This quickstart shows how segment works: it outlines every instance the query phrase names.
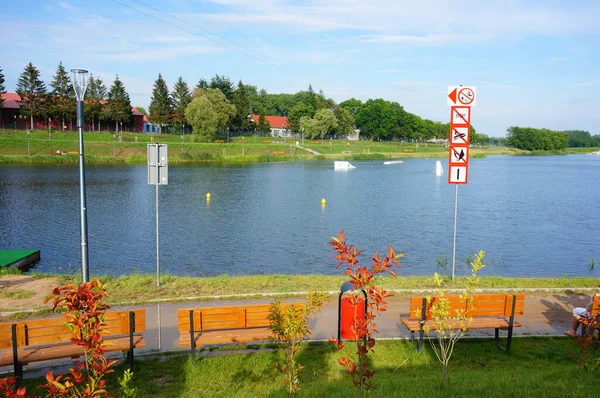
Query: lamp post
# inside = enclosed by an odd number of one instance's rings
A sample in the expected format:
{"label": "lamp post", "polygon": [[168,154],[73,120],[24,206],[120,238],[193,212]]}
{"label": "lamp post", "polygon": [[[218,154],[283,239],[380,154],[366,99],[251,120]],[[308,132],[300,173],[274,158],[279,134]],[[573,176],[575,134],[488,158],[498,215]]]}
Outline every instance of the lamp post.
{"label": "lamp post", "polygon": [[89,282],[88,247],[87,220],[87,210],[85,186],[84,146],[83,136],[84,116],[84,98],[87,82],[87,70],[79,69],[72,69],[74,90],[77,98],[77,123],[79,142],[79,170],[80,204],[80,221],[81,243],[81,253],[82,283]]}

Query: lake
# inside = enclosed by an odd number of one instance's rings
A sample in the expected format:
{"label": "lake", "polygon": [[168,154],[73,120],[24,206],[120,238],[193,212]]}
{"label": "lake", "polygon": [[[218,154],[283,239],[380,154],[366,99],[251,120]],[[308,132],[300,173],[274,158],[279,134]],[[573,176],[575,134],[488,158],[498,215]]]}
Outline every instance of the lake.
{"label": "lake", "polygon": [[[438,269],[447,274],[451,273],[455,187],[447,183],[447,178],[433,175],[434,159],[406,159],[403,164],[384,165],[382,161],[352,162],[356,169],[335,172],[332,161],[316,162],[169,166],[169,185],[159,187],[161,273],[185,276],[268,274],[341,274],[327,242],[344,229],[349,243],[365,250],[363,265],[375,251],[385,252],[388,243],[403,254],[401,275],[431,274]],[[524,157],[497,156],[470,160],[469,183],[459,187],[456,275],[468,273],[465,258],[482,249],[486,252],[484,275],[525,276],[598,276],[597,269],[590,270],[590,261],[600,258],[598,243],[600,216],[598,211],[600,156],[570,155],[564,156]],[[0,249],[41,249],[41,261],[32,269],[46,273],[80,273],[78,166],[52,165],[0,165]],[[109,274],[156,273],[155,213],[155,187],[148,185],[146,165],[87,165],[86,170],[90,275]],[[441,160],[446,172],[448,161]]]}

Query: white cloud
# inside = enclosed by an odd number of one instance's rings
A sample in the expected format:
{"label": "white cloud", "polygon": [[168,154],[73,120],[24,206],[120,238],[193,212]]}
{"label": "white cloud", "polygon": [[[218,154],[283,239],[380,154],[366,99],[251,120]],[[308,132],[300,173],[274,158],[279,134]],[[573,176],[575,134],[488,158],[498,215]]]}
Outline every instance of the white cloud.
{"label": "white cloud", "polygon": [[57,4],[62,8],[69,11],[73,11],[76,10],[75,7],[74,7],[68,3],[64,2],[58,2]]}

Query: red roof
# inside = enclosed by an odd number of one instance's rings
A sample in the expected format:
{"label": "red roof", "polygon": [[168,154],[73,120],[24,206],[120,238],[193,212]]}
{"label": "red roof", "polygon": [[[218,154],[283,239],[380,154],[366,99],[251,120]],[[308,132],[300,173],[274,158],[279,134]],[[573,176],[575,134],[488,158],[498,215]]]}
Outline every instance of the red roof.
{"label": "red roof", "polygon": [[2,93],[2,97],[4,100],[3,108],[10,109],[18,109],[20,108],[20,104],[18,103],[22,100],[18,94],[14,93],[4,92],[6,93]]}
{"label": "red roof", "polygon": [[[279,116],[265,116],[265,120],[269,122],[271,128],[284,128],[284,129],[288,127],[288,122],[287,117]],[[250,115],[254,123],[258,124],[259,122],[260,115],[252,114]]]}

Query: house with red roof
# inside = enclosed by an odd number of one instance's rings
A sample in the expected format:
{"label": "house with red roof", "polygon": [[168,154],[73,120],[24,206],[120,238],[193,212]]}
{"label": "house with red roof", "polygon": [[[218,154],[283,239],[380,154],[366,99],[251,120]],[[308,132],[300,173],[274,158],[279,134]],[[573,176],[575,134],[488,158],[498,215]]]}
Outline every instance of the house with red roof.
{"label": "house with red roof", "polygon": [[[265,116],[265,120],[269,123],[270,127],[270,135],[273,137],[292,137],[293,133],[289,128],[288,121],[287,117],[281,116]],[[258,126],[260,115],[250,114],[250,116],[254,123]]]}
{"label": "house with red roof", "polygon": [[[17,93],[9,92],[0,94],[4,100],[0,114],[0,128],[11,129],[26,129],[31,128],[29,119],[25,110],[21,113],[21,98]],[[143,117],[145,116],[134,107],[132,107],[132,121],[123,125],[124,129],[135,132],[142,132],[144,125]],[[34,118],[34,128],[39,129],[46,129],[49,127],[53,129],[61,129],[58,121],[50,119],[46,120],[45,117],[38,116]],[[108,130],[115,125],[115,123],[105,122],[103,125],[103,130]],[[94,130],[90,122],[85,122],[84,130]],[[69,128],[74,128],[74,124],[68,124]]]}

